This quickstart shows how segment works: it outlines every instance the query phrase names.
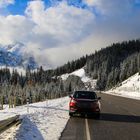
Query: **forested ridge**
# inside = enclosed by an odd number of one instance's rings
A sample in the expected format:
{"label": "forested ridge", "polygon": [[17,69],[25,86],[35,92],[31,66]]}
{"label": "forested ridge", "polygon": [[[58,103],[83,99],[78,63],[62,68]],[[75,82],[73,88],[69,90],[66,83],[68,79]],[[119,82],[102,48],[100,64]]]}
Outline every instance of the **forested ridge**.
{"label": "forested ridge", "polygon": [[10,107],[14,105],[21,105],[26,103],[29,97],[30,102],[36,102],[45,100],[49,98],[49,99],[61,97],[67,95],[75,89],[84,89],[84,84],[79,77],[75,76],[69,76],[67,80],[63,81],[59,76],[66,73],[70,73],[74,71],[83,67],[85,69],[87,76],[97,80],[97,90],[106,90],[111,88],[119,84],[123,81],[137,72],[140,72],[140,40],[132,40],[124,42],[112,44],[111,46],[105,48],[95,52],[94,54],[88,55],[82,57],[77,60],[72,61],[62,66],[55,69],[45,70],[41,67],[35,71],[31,71],[28,67],[25,75],[18,73],[15,69],[11,74],[9,68],[4,68],[0,70],[0,104],[9,103]]}
{"label": "forested ridge", "polygon": [[88,76],[94,79],[97,79],[97,89],[100,90],[106,90],[111,88],[114,86],[119,84],[123,81],[137,72],[140,72],[140,40],[133,40],[129,41],[125,41],[120,43],[115,43],[107,47],[95,52],[94,54],[88,55],[77,60],[70,62],[69,62],[63,66],[56,69],[51,72],[55,75],[60,75],[64,73],[68,73],[73,71],[82,67],[85,67],[86,72],[87,76]]}
{"label": "forested ridge", "polygon": [[84,88],[84,84],[79,77],[75,76],[69,76],[64,82],[59,76],[55,76],[51,77],[53,74],[52,75],[52,70],[45,71],[41,66],[37,71],[34,71],[34,72],[29,69],[26,70],[26,75],[19,74],[16,70],[13,70],[12,74],[8,68],[4,68],[0,70],[0,109],[3,108],[3,104],[9,104],[10,109],[12,107],[14,107],[20,105],[26,104],[29,99],[30,104],[31,103],[42,101],[44,101],[47,99],[59,98],[70,94],[75,89],[80,89]]}
{"label": "forested ridge", "polygon": [[94,79],[98,79],[97,84],[97,89],[103,90],[108,89],[109,89],[123,81],[137,72],[139,72],[140,70],[140,40],[131,40],[133,41],[128,41],[120,43],[113,44],[110,46],[106,48],[102,49],[94,54],[90,55],[87,60],[86,65],[86,71],[88,75]]}

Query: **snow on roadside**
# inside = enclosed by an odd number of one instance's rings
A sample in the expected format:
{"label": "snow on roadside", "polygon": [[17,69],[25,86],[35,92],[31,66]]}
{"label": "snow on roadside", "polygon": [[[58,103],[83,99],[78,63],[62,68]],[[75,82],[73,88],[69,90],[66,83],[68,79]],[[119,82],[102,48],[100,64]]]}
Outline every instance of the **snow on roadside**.
{"label": "snow on roadside", "polygon": [[111,90],[107,91],[106,92],[106,93],[115,95],[119,96],[123,96],[124,97],[138,99],[140,100],[140,76],[137,72],[136,74],[132,76],[120,84],[120,86],[112,88]]}
{"label": "snow on roadside", "polygon": [[[26,105],[11,109],[5,108],[4,110],[0,111],[0,120],[5,119],[5,117],[10,117],[20,113],[21,117],[22,115],[23,121],[18,130],[16,130],[16,135],[14,132],[13,136],[11,133],[11,137],[10,140],[58,140],[61,135],[61,133],[65,127],[66,124],[69,118],[68,113],[68,107],[69,99],[68,97],[64,97],[59,99],[49,100],[48,101],[31,104],[30,105],[29,109],[29,113],[27,113],[27,107]],[[6,134],[2,133],[4,134],[0,135],[1,140],[7,140],[4,138]]]}
{"label": "snow on roadside", "polygon": [[21,125],[16,126],[16,125],[8,129],[0,135],[0,140],[10,140],[14,139],[15,135],[16,135],[16,131],[18,131],[18,130],[20,126]]}

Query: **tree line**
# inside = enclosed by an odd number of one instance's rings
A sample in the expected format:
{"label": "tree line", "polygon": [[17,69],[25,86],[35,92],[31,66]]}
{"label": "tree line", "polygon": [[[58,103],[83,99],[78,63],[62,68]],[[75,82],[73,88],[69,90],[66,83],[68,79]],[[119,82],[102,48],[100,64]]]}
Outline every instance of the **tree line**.
{"label": "tree line", "polygon": [[68,95],[72,91],[76,89],[81,89],[85,88],[85,85],[78,76],[69,76],[67,80],[63,81],[60,76],[63,74],[72,72],[83,67],[86,71],[86,75],[94,79],[97,79],[97,85],[96,90],[106,90],[111,88],[119,84],[123,81],[137,72],[140,72],[140,40],[130,40],[132,41],[127,41],[120,43],[115,43],[110,46],[95,52],[94,54],[84,56],[76,60],[69,62],[62,66],[55,68],[57,69],[44,70],[42,66],[35,71],[32,71],[29,66],[26,70],[26,74],[24,75],[16,70],[13,70],[12,74],[8,68],[0,69],[0,104],[9,104],[9,107],[25,104],[28,98],[31,103],[41,101],[48,99],[56,98]]}
{"label": "tree line", "polygon": [[106,90],[111,88],[116,85],[117,85],[123,81],[137,72],[140,72],[140,40],[131,40],[133,41],[128,41],[120,43],[113,44],[110,46],[106,48],[102,49],[94,54],[90,55],[87,60],[86,65],[86,73],[91,77],[94,79],[97,79],[97,89],[102,90]]}
{"label": "tree line", "polygon": [[32,103],[41,101],[45,101],[46,99],[50,99],[62,97],[68,95],[73,91],[76,89],[80,89],[84,87],[84,85],[80,78],[76,76],[69,76],[64,82],[60,76],[53,76],[48,74],[53,72],[51,71],[50,73],[50,70],[46,71],[41,67],[36,71],[32,71],[28,68],[25,75],[24,75],[21,73],[20,75],[17,70],[13,70],[12,74],[11,72],[10,74],[10,70],[7,68],[0,69],[0,101],[1,109],[3,109],[3,104],[9,104],[9,107],[15,107],[19,105],[23,105],[27,103],[28,99],[30,103]]}

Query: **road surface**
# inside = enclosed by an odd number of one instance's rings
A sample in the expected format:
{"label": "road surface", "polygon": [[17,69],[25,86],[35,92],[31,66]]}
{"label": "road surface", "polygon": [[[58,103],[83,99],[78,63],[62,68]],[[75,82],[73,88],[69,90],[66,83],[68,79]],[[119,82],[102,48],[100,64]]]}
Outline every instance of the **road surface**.
{"label": "road surface", "polygon": [[100,120],[98,120],[86,117],[74,117],[70,118],[65,129],[64,130],[60,139],[61,140],[140,140],[140,100],[137,100],[120,97],[104,94],[99,94],[97,95],[102,97],[101,102],[102,107],[101,116]]}

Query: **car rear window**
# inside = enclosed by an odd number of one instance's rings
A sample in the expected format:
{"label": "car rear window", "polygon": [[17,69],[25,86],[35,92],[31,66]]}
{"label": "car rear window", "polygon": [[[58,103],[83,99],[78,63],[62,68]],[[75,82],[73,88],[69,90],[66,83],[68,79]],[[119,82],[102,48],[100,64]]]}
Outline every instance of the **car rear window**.
{"label": "car rear window", "polygon": [[95,92],[89,92],[81,91],[77,91],[75,92],[73,97],[77,99],[97,99],[97,96]]}

